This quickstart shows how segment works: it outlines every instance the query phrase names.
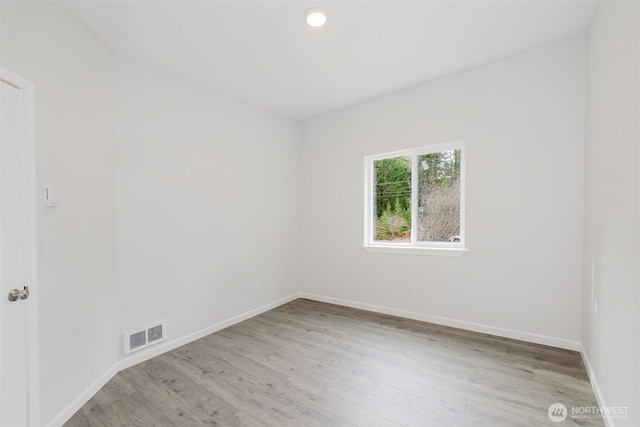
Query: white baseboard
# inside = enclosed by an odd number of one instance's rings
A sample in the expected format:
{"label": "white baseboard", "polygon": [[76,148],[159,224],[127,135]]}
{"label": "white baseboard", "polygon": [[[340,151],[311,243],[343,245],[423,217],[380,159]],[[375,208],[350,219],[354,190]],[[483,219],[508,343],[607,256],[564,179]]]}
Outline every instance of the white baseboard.
{"label": "white baseboard", "polygon": [[299,294],[293,294],[289,296],[264,305],[210,326],[189,334],[163,343],[120,360],[114,364],[69,405],[45,426],[48,427],[60,427],[66,422],[85,404],[110,380],[119,372],[125,369],[208,335],[248,319],[298,298]]}
{"label": "white baseboard", "polygon": [[66,422],[94,395],[110,380],[118,373],[117,364],[114,364],[69,405],[48,423],[46,427],[57,427],[61,426]]}
{"label": "white baseboard", "polygon": [[566,349],[580,352],[581,346],[580,342],[570,340],[514,330],[471,322],[453,319],[404,310],[382,306],[369,304],[303,292],[298,294],[298,297],[339,305],[416,320],[477,332],[508,338]]}
{"label": "white baseboard", "polygon": [[[582,358],[584,364],[599,408],[607,408],[606,402],[603,394],[592,366],[588,355],[585,349],[581,343],[580,347],[580,351]],[[607,416],[603,416],[603,420],[606,427],[615,427],[613,419]]]}

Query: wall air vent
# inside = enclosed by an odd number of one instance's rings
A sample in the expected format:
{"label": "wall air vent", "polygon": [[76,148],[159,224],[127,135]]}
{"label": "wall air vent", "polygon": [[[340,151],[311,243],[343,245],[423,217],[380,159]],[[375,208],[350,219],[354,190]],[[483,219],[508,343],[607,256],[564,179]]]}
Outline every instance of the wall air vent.
{"label": "wall air vent", "polygon": [[140,350],[165,339],[166,337],[166,321],[159,321],[138,329],[130,331],[124,333],[124,354],[128,354],[132,352]]}

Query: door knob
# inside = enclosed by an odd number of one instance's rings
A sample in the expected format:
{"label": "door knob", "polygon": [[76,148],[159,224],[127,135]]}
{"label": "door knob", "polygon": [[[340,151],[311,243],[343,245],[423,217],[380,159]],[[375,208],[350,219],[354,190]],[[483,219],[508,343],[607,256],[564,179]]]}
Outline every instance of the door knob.
{"label": "door knob", "polygon": [[9,301],[14,302],[18,300],[18,299],[22,299],[23,300],[28,298],[30,293],[29,290],[28,286],[24,286],[23,290],[15,289],[11,290],[8,295],[8,297]]}

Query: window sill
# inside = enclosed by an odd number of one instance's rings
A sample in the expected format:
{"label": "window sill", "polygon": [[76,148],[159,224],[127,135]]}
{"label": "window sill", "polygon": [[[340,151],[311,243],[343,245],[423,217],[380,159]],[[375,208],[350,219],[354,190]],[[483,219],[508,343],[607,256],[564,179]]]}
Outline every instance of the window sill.
{"label": "window sill", "polygon": [[417,246],[407,247],[386,245],[365,245],[361,248],[368,252],[388,253],[405,254],[427,255],[444,256],[460,256],[469,251],[464,248],[445,248],[423,247],[415,247]]}

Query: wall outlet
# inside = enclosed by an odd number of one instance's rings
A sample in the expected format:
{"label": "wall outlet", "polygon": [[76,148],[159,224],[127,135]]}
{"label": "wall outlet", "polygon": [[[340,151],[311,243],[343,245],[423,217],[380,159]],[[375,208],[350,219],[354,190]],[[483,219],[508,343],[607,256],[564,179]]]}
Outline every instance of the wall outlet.
{"label": "wall outlet", "polygon": [[52,238],[48,238],[44,240],[44,256],[47,257],[52,257],[56,255],[56,249],[55,242]]}
{"label": "wall outlet", "polygon": [[75,369],[79,369],[83,367],[85,363],[84,354],[84,348],[79,348],[81,349],[76,350],[75,359]]}
{"label": "wall outlet", "polygon": [[412,284],[410,282],[406,282],[408,283],[405,283],[405,294],[407,295],[411,295],[412,293]]}

